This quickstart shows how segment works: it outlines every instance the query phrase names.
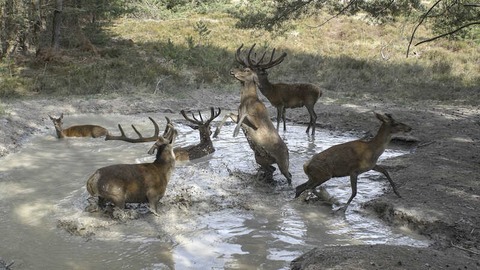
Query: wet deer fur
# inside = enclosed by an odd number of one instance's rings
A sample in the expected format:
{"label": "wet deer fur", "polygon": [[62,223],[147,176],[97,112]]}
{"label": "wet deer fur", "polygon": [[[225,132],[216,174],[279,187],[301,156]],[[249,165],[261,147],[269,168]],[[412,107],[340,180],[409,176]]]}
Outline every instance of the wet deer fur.
{"label": "wet deer fur", "polygon": [[98,206],[104,207],[107,201],[111,202],[120,209],[124,209],[126,203],[148,203],[151,211],[157,215],[157,203],[163,197],[175,166],[175,156],[173,152],[173,145],[178,133],[167,118],[168,123],[163,136],[159,136],[154,144],[147,153],[153,154],[157,151],[154,163],[130,164],[117,164],[101,168],[95,171],[89,178],[86,185],[87,190],[92,197],[98,197]]}
{"label": "wet deer fur", "polygon": [[210,124],[215,118],[219,116],[221,112],[220,108],[216,111],[212,106],[210,109],[210,118],[204,120],[199,110],[198,113],[199,117],[198,118],[192,113],[190,118],[185,111],[181,110],[182,116],[188,121],[194,125],[190,125],[194,129],[198,129],[200,138],[200,142],[195,145],[191,145],[183,147],[178,147],[174,148],[174,151],[177,161],[186,161],[200,158],[215,152],[215,149],[212,142],[211,137],[211,133],[212,135]]}
{"label": "wet deer fur", "polygon": [[315,194],[315,188],[332,178],[339,177],[349,176],[351,185],[352,193],[343,209],[346,209],[357,193],[357,179],[359,175],[370,170],[374,170],[383,174],[388,180],[395,194],[400,197],[395,185],[387,171],[383,166],[377,165],[378,158],[382,155],[391,139],[392,134],[400,132],[408,132],[412,129],[408,125],[395,121],[390,114],[381,114],[375,113],[376,116],[382,123],[376,135],[370,141],[357,140],[333,146],[315,155],[308,161],[303,166],[305,174],[308,176],[308,181],[296,187],[296,193],[295,198],[299,197],[305,190],[312,190]]}
{"label": "wet deer fur", "polygon": [[106,128],[96,125],[78,125],[72,126],[68,128],[63,129],[63,112],[59,118],[55,118],[49,115],[49,117],[53,122],[56,132],[58,138],[71,137],[91,137],[96,138],[105,136],[108,134],[108,130]]}
{"label": "wet deer fur", "polygon": [[282,173],[287,179],[289,185],[291,185],[291,175],[289,171],[289,152],[287,146],[280,137],[269,116],[265,105],[259,100],[256,88],[257,76],[250,68],[243,69],[232,69],[230,73],[241,82],[241,98],[238,110],[238,115],[231,114],[226,115],[215,131],[214,137],[219,134],[221,127],[229,116],[237,125],[234,132],[234,136],[237,136],[241,127],[250,146],[254,152],[256,162],[260,165],[269,178],[275,168],[271,165],[276,163]]}
{"label": "wet deer fur", "polygon": [[314,136],[317,117],[314,107],[318,100],[322,95],[322,91],[318,86],[308,83],[271,83],[268,78],[268,74],[266,70],[282,63],[287,54],[285,52],[274,60],[275,49],[273,49],[270,59],[267,63],[262,63],[266,53],[265,51],[261,58],[253,60],[251,55],[256,43],[251,47],[246,56],[242,58],[241,53],[242,45],[237,49],[236,56],[236,61],[244,67],[248,67],[258,75],[258,81],[257,85],[260,91],[277,110],[277,131],[279,128],[281,118],[283,122],[283,129],[286,130],[286,125],[285,112],[286,108],[306,107],[310,116],[310,119],[306,131],[308,134],[311,127]]}

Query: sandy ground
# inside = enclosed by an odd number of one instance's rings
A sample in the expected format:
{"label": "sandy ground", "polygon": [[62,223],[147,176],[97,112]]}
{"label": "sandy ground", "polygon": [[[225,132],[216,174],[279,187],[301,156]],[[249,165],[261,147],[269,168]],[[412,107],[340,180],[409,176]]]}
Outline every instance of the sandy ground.
{"label": "sandy ground", "polygon": [[[480,171],[480,109],[475,107],[440,106],[427,103],[414,105],[382,103],[362,100],[342,104],[322,97],[315,108],[319,116],[317,122],[319,127],[340,131],[353,131],[374,134],[380,125],[373,112],[391,113],[394,118],[411,126],[414,130],[407,136],[399,137],[392,141],[391,147],[408,147],[413,153],[383,162],[395,181],[402,198],[398,198],[390,189],[384,195],[363,205],[363,211],[379,216],[388,224],[413,230],[432,239],[433,244],[427,248],[382,245],[362,246],[319,247],[293,261],[291,269],[480,269]],[[55,99],[34,98],[26,100],[2,101],[5,112],[0,118],[0,157],[19,150],[32,135],[47,132],[54,132],[47,114],[114,113],[126,114],[176,112],[182,109],[203,109],[213,106],[220,106],[224,112],[235,111],[239,100],[237,93],[220,93],[214,90],[200,89],[190,93],[189,98],[175,99],[161,95],[142,95],[118,97],[108,97],[96,96]],[[304,124],[308,119],[306,108],[287,110],[287,120]],[[276,115],[274,109],[266,102],[272,116]],[[6,268],[0,264],[0,269]]]}

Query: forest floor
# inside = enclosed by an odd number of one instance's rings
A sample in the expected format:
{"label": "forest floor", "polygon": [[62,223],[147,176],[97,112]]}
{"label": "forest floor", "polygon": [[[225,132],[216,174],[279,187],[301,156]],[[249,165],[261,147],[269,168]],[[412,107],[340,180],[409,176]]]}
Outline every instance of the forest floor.
{"label": "forest floor", "polygon": [[[314,109],[318,112],[317,127],[339,131],[351,131],[374,134],[380,125],[373,112],[391,113],[396,120],[410,125],[413,129],[410,134],[393,140],[391,146],[408,148],[413,153],[381,162],[388,168],[402,198],[398,198],[390,189],[378,198],[364,204],[361,211],[377,216],[390,225],[407,228],[431,239],[432,245],[425,248],[391,245],[364,245],[319,247],[294,260],[291,265],[293,269],[480,269],[480,157],[480,109],[476,107],[435,105],[427,102],[419,102],[414,105],[397,104],[361,99],[345,102],[325,98],[321,98]],[[54,131],[48,115],[92,113],[114,113],[125,114],[177,112],[181,109],[203,109],[213,106],[222,108],[224,112],[236,111],[239,100],[238,93],[227,93],[210,89],[199,89],[190,93],[188,98],[175,98],[158,95],[69,97],[55,99],[35,98],[2,101],[5,113],[0,116],[0,157],[19,150],[34,134]],[[287,122],[305,123],[309,117],[305,108],[287,110]],[[271,116],[276,115],[274,108],[266,101]]]}

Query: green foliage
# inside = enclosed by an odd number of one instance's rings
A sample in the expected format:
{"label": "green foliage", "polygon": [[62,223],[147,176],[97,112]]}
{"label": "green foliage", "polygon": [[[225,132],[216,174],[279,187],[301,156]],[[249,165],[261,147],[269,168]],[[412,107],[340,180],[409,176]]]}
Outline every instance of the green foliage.
{"label": "green foliage", "polygon": [[[473,3],[468,0],[443,0],[437,7],[433,9],[431,14],[427,18],[433,22],[433,30],[435,34],[441,34],[453,31],[455,29],[472,22],[480,22],[480,8],[466,5]],[[475,39],[473,38],[478,38],[480,32],[480,28],[478,25],[474,27],[465,28],[455,33],[455,35],[450,37]]]}
{"label": "green foliage", "polygon": [[[295,20],[296,29],[280,37],[260,29],[239,29],[235,27],[237,14],[246,14],[254,10],[268,13],[276,8],[265,1],[239,1],[236,9],[230,9],[229,13],[203,14],[204,9],[221,9],[217,1],[207,1],[214,4],[196,4],[199,14],[191,10],[189,17],[177,17],[184,15],[169,13],[176,18],[169,20],[118,19],[111,25],[106,21],[82,24],[82,31],[97,48],[98,54],[82,50],[73,40],[76,35],[73,31],[67,35],[60,53],[48,58],[36,58],[33,54],[3,59],[0,63],[0,97],[11,97],[35,95],[134,94],[141,92],[154,93],[158,87],[166,94],[181,95],[202,86],[227,90],[235,89],[236,81],[229,76],[229,69],[235,65],[234,52],[242,42],[248,47],[255,43],[259,52],[276,48],[289,54],[283,63],[269,70],[271,82],[284,82],[303,81],[317,84],[325,89],[325,96],[331,98],[350,98],[365,97],[395,101],[399,100],[412,101],[425,99],[476,104],[480,100],[478,90],[478,49],[473,42],[443,40],[430,47],[415,48],[419,53],[408,59],[404,58],[405,46],[401,41],[405,37],[397,29],[411,26],[405,21],[375,25],[356,18],[340,16],[320,29],[305,26],[324,22],[329,16],[311,18],[304,16],[309,10],[297,10],[303,15]],[[418,35],[427,36],[432,34],[421,27]],[[233,6],[225,4],[224,8]],[[163,1],[153,1],[158,4]]]}
{"label": "green foliage", "polygon": [[194,29],[197,33],[199,37],[201,43],[207,44],[208,42],[209,35],[211,34],[211,31],[203,21],[199,21],[194,25]]}

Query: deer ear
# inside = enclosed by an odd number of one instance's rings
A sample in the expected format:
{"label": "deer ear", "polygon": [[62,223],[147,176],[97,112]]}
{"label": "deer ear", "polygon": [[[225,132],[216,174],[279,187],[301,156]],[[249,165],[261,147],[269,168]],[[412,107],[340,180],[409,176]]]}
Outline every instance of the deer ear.
{"label": "deer ear", "polygon": [[387,116],[385,115],[380,114],[375,112],[375,116],[378,117],[376,118],[383,122],[387,122],[389,121]]}
{"label": "deer ear", "polygon": [[64,114],[62,112],[59,118],[60,120],[63,119]]}

